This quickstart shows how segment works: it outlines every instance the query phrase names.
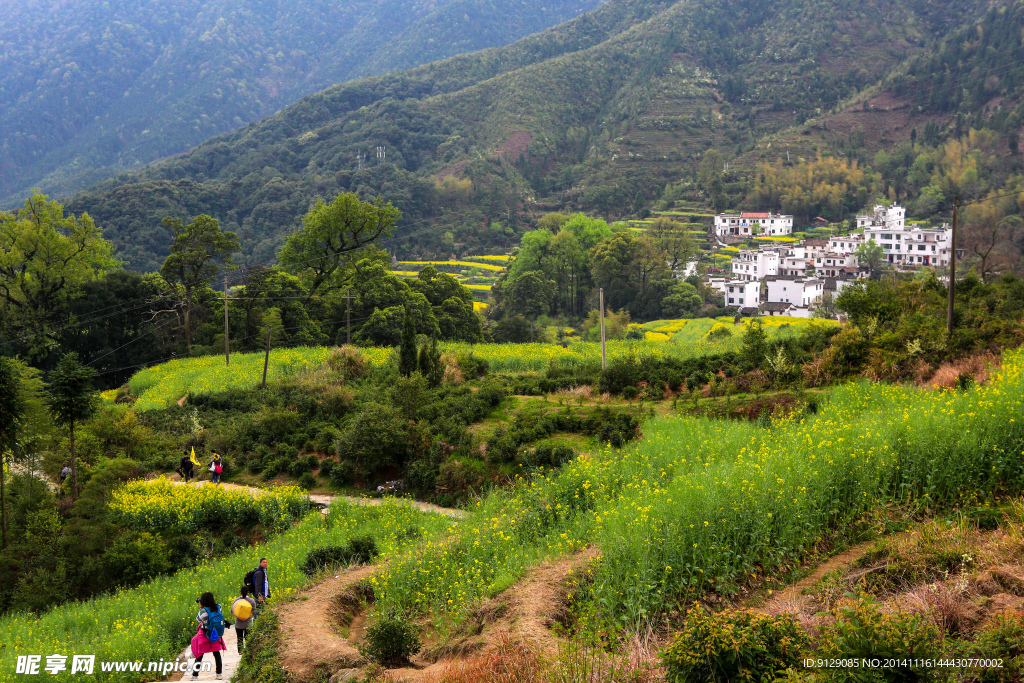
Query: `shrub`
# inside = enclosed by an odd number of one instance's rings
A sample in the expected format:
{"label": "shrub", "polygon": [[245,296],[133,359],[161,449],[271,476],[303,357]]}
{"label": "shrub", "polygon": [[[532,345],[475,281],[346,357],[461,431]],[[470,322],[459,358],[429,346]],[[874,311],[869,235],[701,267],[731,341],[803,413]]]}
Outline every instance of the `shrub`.
{"label": "shrub", "polygon": [[317,435],[315,441],[316,450],[321,453],[329,453],[334,452],[336,442],[341,435],[341,431],[337,427],[328,425],[322,428]]}
{"label": "shrub", "polygon": [[560,446],[547,444],[536,447],[526,458],[529,464],[536,466],[555,467],[559,467],[576,456],[576,452],[570,446]]}
{"label": "shrub", "polygon": [[468,354],[459,354],[457,358],[458,366],[462,376],[467,380],[477,379],[486,375],[489,370],[489,364],[487,360],[476,356],[471,352]]}
{"label": "shrub", "polygon": [[323,467],[327,472],[331,484],[340,487],[347,485],[353,480],[353,472],[351,464],[347,462],[334,462],[333,465],[328,460]]}
{"label": "shrub", "polygon": [[298,412],[286,409],[272,408],[267,408],[258,413],[252,420],[251,428],[255,435],[255,439],[261,443],[272,446],[287,439],[302,426],[302,417]]}
{"label": "shrub", "polygon": [[774,680],[782,672],[798,663],[802,652],[809,645],[809,639],[790,614],[774,617],[729,609],[714,614],[698,604],[687,615],[686,625],[661,657],[668,670],[666,679],[675,683],[703,683],[707,681]]}
{"label": "shrub", "polygon": [[519,440],[503,427],[499,427],[487,444],[487,454],[488,458],[491,462],[502,463],[509,463],[514,461],[518,452],[518,446]]}
{"label": "shrub", "polygon": [[304,573],[311,576],[324,567],[340,565],[361,564],[369,562],[379,554],[376,542],[373,537],[366,535],[351,538],[346,545],[317,547],[310,551],[300,568]]}
{"label": "shrub", "polygon": [[1020,675],[1024,670],[1024,615],[1010,610],[996,613],[991,620],[980,632],[974,642],[979,657],[987,658],[1002,659],[1003,668],[999,669],[994,668],[983,670],[978,677],[979,683],[999,683],[1020,680]]}
{"label": "shrub", "polygon": [[296,478],[309,473],[311,468],[306,458],[299,458],[297,457],[289,463],[287,470],[289,475]]}
{"label": "shrub", "polygon": [[387,617],[366,629],[366,639],[359,649],[361,654],[368,659],[383,666],[390,667],[400,666],[405,663],[423,647],[418,635],[418,630],[414,625],[398,618]]}
{"label": "shrub", "polygon": [[[839,608],[834,625],[824,629],[818,655],[824,658],[859,659],[863,658],[894,659],[909,663],[941,656],[940,633],[927,614],[886,614],[880,610],[879,603],[868,595],[862,594],[853,598],[847,605]],[[888,681],[909,681],[932,680],[935,669],[905,665],[878,672]],[[861,680],[856,669],[825,669],[826,680],[842,681]]]}
{"label": "shrub", "polygon": [[316,487],[318,482],[315,476],[311,472],[307,472],[299,478],[299,484],[303,489],[310,490]]}
{"label": "shrub", "polygon": [[358,348],[346,345],[333,349],[327,360],[328,369],[344,381],[360,377],[366,374],[369,370],[369,365],[362,353]]}

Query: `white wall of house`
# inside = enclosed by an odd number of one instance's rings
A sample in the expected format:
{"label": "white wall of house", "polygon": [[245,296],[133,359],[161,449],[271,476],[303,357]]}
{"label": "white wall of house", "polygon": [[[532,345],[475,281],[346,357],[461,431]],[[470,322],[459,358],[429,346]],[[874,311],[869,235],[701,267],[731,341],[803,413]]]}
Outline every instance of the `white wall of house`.
{"label": "white wall of house", "polygon": [[759,280],[769,275],[778,275],[779,255],[776,251],[757,250],[742,250],[732,259],[732,272],[734,279],[747,280]]}
{"label": "white wall of house", "polygon": [[759,306],[760,302],[760,293],[761,283],[758,281],[732,281],[725,283],[723,291],[726,306],[747,307]]}
{"label": "white wall of house", "polygon": [[824,291],[824,281],[816,278],[805,279],[801,278],[778,277],[778,278],[768,280],[767,285],[768,292],[767,301],[791,303],[797,306],[810,306],[820,301]]}
{"label": "white wall of house", "polygon": [[743,212],[741,213],[724,213],[716,215],[714,219],[714,226],[715,232],[719,237],[732,236],[750,236],[756,234],[761,234],[767,236],[781,236],[793,234],[793,216],[776,214],[769,212]]}

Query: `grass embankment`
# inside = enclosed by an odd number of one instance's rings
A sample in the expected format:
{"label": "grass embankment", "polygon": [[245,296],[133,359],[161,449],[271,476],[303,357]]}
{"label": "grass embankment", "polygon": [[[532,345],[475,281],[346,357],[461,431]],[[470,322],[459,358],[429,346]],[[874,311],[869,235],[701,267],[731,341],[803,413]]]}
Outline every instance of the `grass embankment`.
{"label": "grass embankment", "polygon": [[987,386],[956,394],[860,382],[833,390],[829,404],[816,415],[780,421],[767,428],[744,422],[725,422],[686,417],[659,418],[644,424],[645,440],[620,452],[608,450],[575,460],[560,470],[487,497],[457,535],[440,547],[417,550],[395,558],[377,581],[378,604],[417,613],[432,612],[458,622],[483,598],[509,586],[532,562],[597,543],[605,553],[591,589],[594,602],[607,616],[627,625],[675,608],[705,590],[729,593],[753,578],[782,571],[800,558],[829,551],[841,536],[855,532],[865,513],[889,502],[925,507],[970,505],[986,497],[1020,492],[1024,478],[1024,352],[1006,353],[1004,367]]}
{"label": "grass embankment", "polygon": [[[63,605],[43,615],[21,614],[0,618],[0,681],[26,680],[26,676],[15,674],[17,655],[37,654],[45,655],[58,654],[68,655],[68,670],[55,675],[40,673],[47,680],[79,680],[80,674],[69,674],[72,654],[95,654],[97,673],[100,661],[155,661],[177,657],[195,632],[196,596],[210,590],[223,605],[236,595],[246,573],[256,566],[260,557],[268,558],[272,591],[275,599],[286,597],[309,578],[298,568],[313,547],[344,544],[354,536],[372,535],[382,553],[388,554],[404,549],[421,538],[446,534],[453,522],[448,517],[420,512],[404,504],[393,503],[370,507],[336,503],[325,521],[319,512],[262,546],[245,549],[225,559],[157,579],[145,585],[81,603]],[[130,681],[153,680],[144,673],[101,674],[104,680]]]}

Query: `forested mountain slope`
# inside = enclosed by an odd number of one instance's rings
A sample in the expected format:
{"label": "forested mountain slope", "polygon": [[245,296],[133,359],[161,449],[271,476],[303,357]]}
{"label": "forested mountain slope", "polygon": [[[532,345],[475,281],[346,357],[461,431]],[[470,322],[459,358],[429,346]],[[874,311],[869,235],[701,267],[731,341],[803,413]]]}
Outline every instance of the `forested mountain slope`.
{"label": "forested mountain slope", "polygon": [[[740,165],[775,157],[780,149],[789,151],[792,156],[810,156],[821,150],[847,156],[859,156],[862,161],[874,162],[877,152],[912,143],[934,145],[963,135],[972,129],[989,128],[1006,138],[998,152],[1013,155],[1018,153],[1017,143],[1024,116],[1024,2],[992,3],[977,20],[952,25],[947,35],[924,50],[911,54],[879,83],[779,134],[761,139],[741,156]],[[898,190],[911,169],[907,165],[888,174]],[[882,155],[875,165],[885,174],[888,155]]]}
{"label": "forested mountain slope", "polygon": [[67,194],[113,174],[185,150],[213,136],[275,112],[307,94],[349,79],[398,70],[515,40],[595,8],[600,0],[348,0],[342,3],[313,0],[285,3],[262,0],[171,0],[161,3],[105,0],[59,3],[49,0],[30,0],[6,6],[0,20],[0,205],[18,203],[33,185],[55,194]]}
{"label": "forested mountain slope", "polygon": [[526,214],[539,208],[583,208],[616,217],[647,205],[669,183],[695,172],[701,153],[714,146],[731,156],[753,150],[756,140],[822,114],[879,82],[893,67],[929,50],[953,26],[976,19],[981,2],[967,0],[937,5],[917,0],[776,0],[772,2],[704,0],[661,2],[613,0],[587,15],[507,47],[466,55],[398,74],[339,85],[306,98],[278,114],[135,175],[111,180],[76,198],[69,209],[90,211],[134,268],[152,268],[160,263],[167,240],[158,221],[163,215],[209,213],[240,233],[248,262],[267,262],[314,197],[350,190],[391,200],[405,213],[403,233],[390,244],[401,253],[443,254],[457,245],[467,248],[511,243]]}

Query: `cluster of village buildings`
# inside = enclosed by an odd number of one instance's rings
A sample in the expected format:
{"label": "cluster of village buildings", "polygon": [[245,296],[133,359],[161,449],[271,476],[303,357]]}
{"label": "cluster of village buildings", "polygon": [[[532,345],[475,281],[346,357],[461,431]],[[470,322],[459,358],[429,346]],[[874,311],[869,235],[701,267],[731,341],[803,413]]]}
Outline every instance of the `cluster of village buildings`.
{"label": "cluster of village buildings", "polygon": [[[869,275],[867,264],[860,264],[855,252],[858,247],[872,240],[883,249],[885,262],[900,270],[922,267],[948,267],[951,256],[952,233],[947,224],[937,227],[907,226],[905,208],[897,205],[889,207],[877,205],[871,214],[856,216],[856,231],[851,234],[741,250],[733,257],[730,276],[710,277],[711,284],[725,295],[725,305],[738,307],[744,315],[766,315],[810,317],[827,296],[835,296],[851,283]],[[714,221],[714,236],[722,243],[736,242],[752,237],[776,237],[792,235],[794,217],[764,212],[745,212],[736,214],[718,214]]]}

